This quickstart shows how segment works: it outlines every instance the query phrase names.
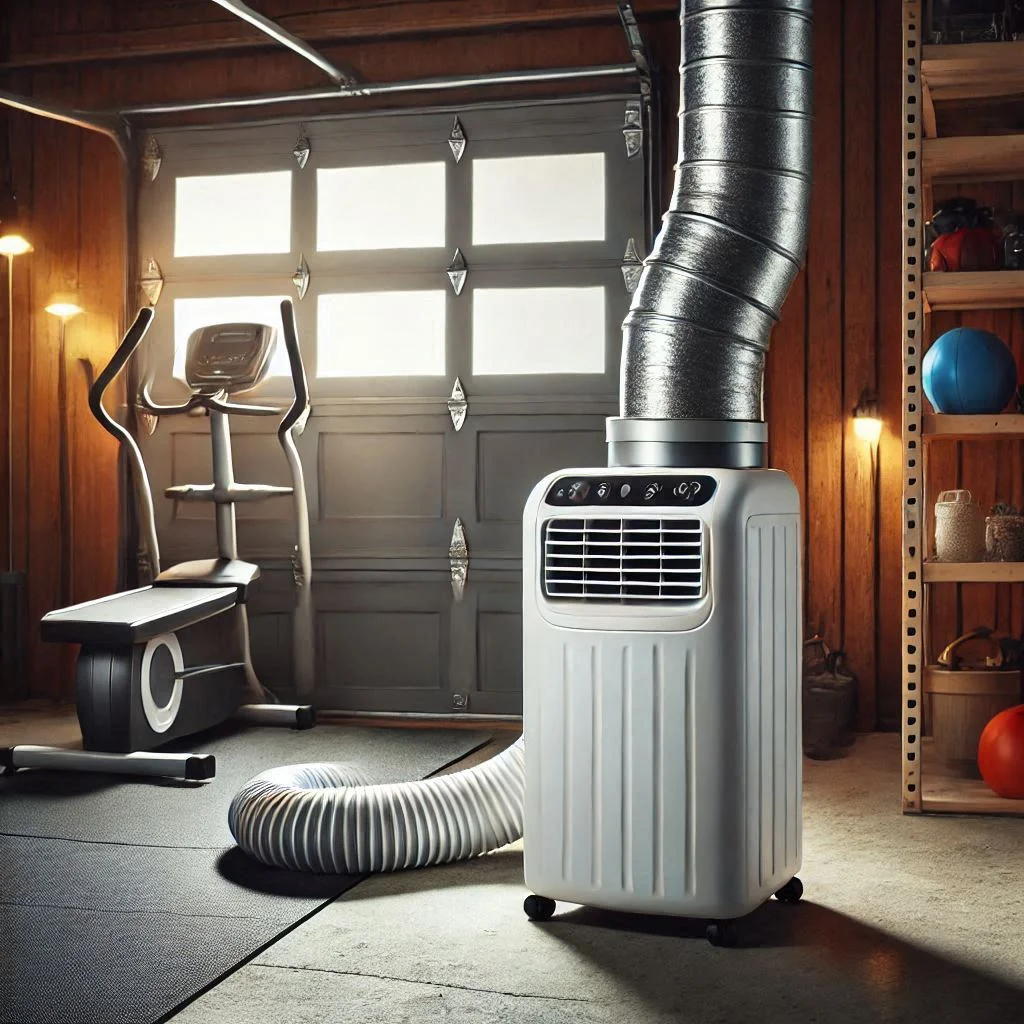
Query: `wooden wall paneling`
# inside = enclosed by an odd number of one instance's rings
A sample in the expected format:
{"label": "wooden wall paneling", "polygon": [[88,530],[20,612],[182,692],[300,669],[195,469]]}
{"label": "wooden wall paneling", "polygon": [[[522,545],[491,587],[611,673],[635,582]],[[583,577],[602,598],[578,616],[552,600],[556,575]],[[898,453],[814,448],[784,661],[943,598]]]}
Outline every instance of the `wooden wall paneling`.
{"label": "wooden wall paneling", "polygon": [[842,596],[843,434],[845,429],[842,384],[842,232],[843,228],[842,59],[842,6],[828,3],[817,7],[814,22],[814,78],[816,117],[813,150],[815,180],[811,215],[808,260],[807,316],[808,356],[807,360],[808,526],[806,560],[808,629],[821,631],[836,645],[842,625]]}
{"label": "wooden wall paneling", "polygon": [[[10,470],[13,476],[13,563],[15,570],[29,573],[29,514],[23,498],[28,484],[29,464],[25,452],[30,429],[29,414],[32,339],[33,283],[36,274],[37,252],[15,258],[13,269],[13,351],[12,366],[5,369],[3,399],[6,403],[8,371],[13,374],[11,411],[10,416],[14,462]],[[11,111],[7,124],[10,142],[12,186],[18,197],[20,214],[25,219],[28,238],[38,247],[33,216],[33,156],[34,118]],[[18,681],[0,679],[0,698],[24,697],[32,694],[31,666],[26,648],[26,678]],[[5,465],[3,499],[3,546],[5,550],[4,568],[6,569],[7,525],[7,469]],[[6,280],[4,280],[4,318],[3,345],[6,360],[7,338]],[[2,459],[7,462],[7,438],[5,429]],[[29,83],[20,75],[17,84],[24,87]]]}
{"label": "wooden wall paneling", "polygon": [[876,0],[876,31],[874,43],[877,53],[874,103],[877,128],[877,171],[874,212],[877,236],[876,263],[877,299],[876,354],[880,404],[884,427],[879,447],[879,564],[877,624],[878,646],[878,715],[881,726],[898,729],[901,715],[903,645],[900,597],[902,590],[902,505],[903,453],[901,431],[903,398],[902,387],[902,318],[901,196],[902,110],[897,98],[902,88],[901,0]]}
{"label": "wooden wall paneling", "polygon": [[29,510],[28,561],[29,660],[35,697],[62,697],[70,666],[67,647],[41,643],[35,623],[59,601],[62,556],[59,494],[58,335],[58,322],[43,309],[53,298],[77,294],[77,273],[79,242],[79,174],[82,131],[67,125],[38,119],[34,126],[33,224],[35,260],[31,297],[30,424],[25,450],[28,467],[28,490],[22,500]]}
{"label": "wooden wall paneling", "polygon": [[74,345],[69,344],[68,359],[69,395],[72,422],[76,424],[72,447],[74,560],[72,580],[74,601],[84,601],[115,590],[120,528],[120,497],[117,467],[119,445],[95,420],[88,407],[88,388],[113,353],[121,334],[123,285],[126,261],[124,224],[127,202],[123,164],[113,145],[104,137],[82,132],[81,141],[80,193],[91,200],[80,207],[78,274],[80,303],[87,311],[75,324]]}
{"label": "wooden wall paneling", "polygon": [[[859,679],[858,724],[863,731],[875,728],[877,712],[876,635],[877,480],[876,453],[854,435],[851,413],[863,390],[876,391],[875,341],[876,311],[875,253],[876,226],[872,217],[861,214],[862,197],[875,195],[876,157],[874,146],[877,131],[873,104],[863,104],[865,85],[875,81],[875,50],[863,42],[875,37],[874,8],[870,3],[844,4],[843,98],[843,315],[842,336],[845,433],[843,444],[843,628],[840,643]],[[865,573],[851,569],[866,562],[872,571]]]}

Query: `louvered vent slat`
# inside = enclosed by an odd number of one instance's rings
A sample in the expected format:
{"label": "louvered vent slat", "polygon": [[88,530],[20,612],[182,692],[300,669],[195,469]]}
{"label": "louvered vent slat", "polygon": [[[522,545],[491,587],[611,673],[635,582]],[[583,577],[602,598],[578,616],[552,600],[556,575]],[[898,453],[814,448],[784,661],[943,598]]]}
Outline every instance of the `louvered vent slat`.
{"label": "louvered vent slat", "polygon": [[702,599],[705,588],[704,536],[702,522],[696,519],[580,519],[558,518],[544,523],[542,571],[544,594],[551,599],[589,600],[646,603],[656,602],[691,603]]}

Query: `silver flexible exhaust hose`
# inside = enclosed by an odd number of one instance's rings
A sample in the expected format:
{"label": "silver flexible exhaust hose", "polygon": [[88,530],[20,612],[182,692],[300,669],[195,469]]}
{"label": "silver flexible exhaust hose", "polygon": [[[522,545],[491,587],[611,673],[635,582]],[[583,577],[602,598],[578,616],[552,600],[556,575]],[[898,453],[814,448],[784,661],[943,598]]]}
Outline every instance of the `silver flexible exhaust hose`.
{"label": "silver flexible exhaust hose", "polygon": [[765,353],[783,302],[802,264],[806,246],[811,174],[812,25],[810,0],[685,0],[681,15],[682,42],[679,153],[673,200],[645,266],[624,325],[620,405],[622,417],[664,419],[762,420]]}
{"label": "silver flexible exhaust hose", "polygon": [[416,782],[372,785],[359,771],[335,764],[304,764],[271,769],[250,780],[234,798],[229,810],[229,827],[238,845],[249,855],[268,865],[317,873],[365,874],[441,864],[481,855],[510,843],[522,835],[524,776],[522,736],[510,748],[481,765],[460,772]]}
{"label": "silver flexible exhaust hose", "polygon": [[[631,420],[760,421],[762,414],[764,360],[771,331],[805,254],[810,188],[811,134],[811,0],[685,0],[682,12],[682,92],[679,157],[673,201],[648,259],[625,322],[621,380],[621,413]],[[369,873],[444,863],[485,853],[521,836],[524,780],[522,738],[508,750],[477,768],[410,784],[368,785],[358,774],[337,765],[301,765],[270,770],[249,782],[234,799],[228,816],[232,833],[243,851],[269,865],[316,872]]]}

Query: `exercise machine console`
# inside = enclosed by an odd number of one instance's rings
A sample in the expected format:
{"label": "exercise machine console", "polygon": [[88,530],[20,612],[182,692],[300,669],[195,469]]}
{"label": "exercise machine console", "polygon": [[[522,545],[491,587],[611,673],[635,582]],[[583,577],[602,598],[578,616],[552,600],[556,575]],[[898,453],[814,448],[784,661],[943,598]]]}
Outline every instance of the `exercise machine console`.
{"label": "exercise machine console", "polygon": [[[295,398],[288,409],[233,400],[267,378],[278,334],[267,324],[224,324],[199,328],[188,339],[184,371],[190,397],[178,406],[154,402],[147,382],[141,389],[137,406],[156,417],[204,413],[209,418],[214,482],[167,487],[165,496],[175,501],[214,503],[218,558],[181,563],[161,572],[151,489],[141,453],[132,434],[105,411],[103,396],[137,350],[154,319],[154,309],[144,307],[90,391],[90,408],[102,425],[124,445],[131,459],[139,503],[141,532],[154,581],[149,585],[50,612],[41,621],[43,640],[81,645],[76,671],[76,709],[83,737],[83,751],[25,745],[0,749],[0,768],[40,767],[205,779],[216,773],[213,756],[160,752],[154,749],[236,717],[260,724],[307,728],[315,724],[312,706],[279,704],[261,684],[252,665],[246,603],[260,568],[239,558],[235,505],[291,495],[295,511],[296,541],[294,564],[300,607],[308,608],[311,570],[308,513],[302,467],[293,438],[303,430],[309,413],[309,396],[291,301],[281,302],[283,335]],[[229,416],[280,416],[277,434],[292,475],[292,486],[240,483],[234,477]],[[300,628],[296,630],[297,676],[311,671],[311,660],[299,649],[312,643]]]}

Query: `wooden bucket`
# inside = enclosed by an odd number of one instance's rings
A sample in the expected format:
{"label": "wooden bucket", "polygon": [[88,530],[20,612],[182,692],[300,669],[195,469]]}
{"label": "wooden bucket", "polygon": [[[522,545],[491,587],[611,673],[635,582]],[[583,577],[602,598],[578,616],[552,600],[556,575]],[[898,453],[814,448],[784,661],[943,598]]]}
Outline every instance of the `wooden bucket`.
{"label": "wooden bucket", "polygon": [[971,669],[951,670],[933,665],[926,668],[924,679],[924,690],[929,707],[930,731],[936,753],[953,768],[965,775],[980,777],[977,766],[978,743],[984,727],[999,712],[1022,702],[1021,669]]}

